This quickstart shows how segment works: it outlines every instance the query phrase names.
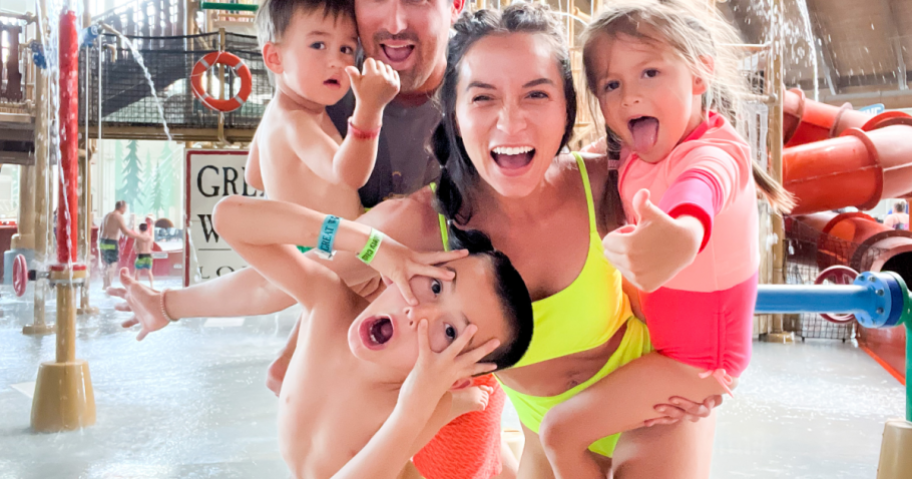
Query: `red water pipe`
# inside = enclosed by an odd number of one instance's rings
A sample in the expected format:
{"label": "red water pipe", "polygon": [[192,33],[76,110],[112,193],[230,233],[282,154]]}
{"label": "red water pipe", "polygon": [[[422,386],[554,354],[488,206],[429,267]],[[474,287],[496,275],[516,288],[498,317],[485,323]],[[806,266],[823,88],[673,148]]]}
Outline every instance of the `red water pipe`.
{"label": "red water pipe", "polygon": [[76,262],[77,246],[77,236],[71,226],[77,224],[78,151],[78,40],[77,17],[75,11],[66,11],[60,16],[59,31],[59,80],[60,100],[59,104],[60,140],[60,169],[57,224],[57,262],[62,265]]}

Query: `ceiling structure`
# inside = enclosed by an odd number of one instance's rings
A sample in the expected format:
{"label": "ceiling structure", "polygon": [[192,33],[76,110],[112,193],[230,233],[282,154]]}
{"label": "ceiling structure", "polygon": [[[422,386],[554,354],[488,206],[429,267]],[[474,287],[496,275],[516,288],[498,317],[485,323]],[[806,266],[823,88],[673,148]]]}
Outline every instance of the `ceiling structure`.
{"label": "ceiling structure", "polygon": [[[912,90],[908,90],[909,70],[912,66],[912,0],[782,0],[784,12],[784,54],[786,75],[785,80],[789,87],[801,87],[811,98],[816,84],[820,100],[835,103],[850,101],[856,106],[881,102],[889,108],[912,108]],[[751,43],[763,43],[770,40],[770,0],[729,0],[718,5],[742,32],[745,41]]]}

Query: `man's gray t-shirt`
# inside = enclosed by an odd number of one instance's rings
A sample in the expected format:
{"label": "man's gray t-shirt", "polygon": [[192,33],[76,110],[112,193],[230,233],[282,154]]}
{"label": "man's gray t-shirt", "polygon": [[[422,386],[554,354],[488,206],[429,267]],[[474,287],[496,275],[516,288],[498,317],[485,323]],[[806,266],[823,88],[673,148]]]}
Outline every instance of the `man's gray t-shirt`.
{"label": "man's gray t-shirt", "polygon": [[[408,195],[435,180],[439,174],[439,167],[428,147],[428,141],[443,117],[435,101],[430,100],[419,106],[410,107],[402,106],[394,100],[385,107],[383,115],[377,157],[374,169],[366,185],[359,190],[362,205],[369,208],[393,195]],[[353,114],[355,101],[353,93],[351,91],[337,104],[326,108],[329,116],[344,138],[347,133],[347,120]]]}

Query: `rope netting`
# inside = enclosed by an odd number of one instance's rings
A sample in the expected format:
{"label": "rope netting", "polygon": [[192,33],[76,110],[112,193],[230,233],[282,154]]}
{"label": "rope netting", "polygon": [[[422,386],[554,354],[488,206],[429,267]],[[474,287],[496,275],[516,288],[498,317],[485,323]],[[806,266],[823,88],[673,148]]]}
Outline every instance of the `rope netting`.
{"label": "rope netting", "polygon": [[[171,129],[186,128],[218,128],[218,113],[203,106],[192,94],[189,81],[194,64],[207,53],[219,51],[219,33],[177,37],[128,37],[142,57],[155,87],[156,94],[161,101],[165,119]],[[145,73],[133,56],[132,50],[114,35],[104,34],[100,39],[103,55],[101,76],[103,127],[161,127],[161,120]],[[248,100],[240,109],[225,115],[225,128],[255,129],[273,92],[255,36],[227,33],[224,50],[236,55],[246,63],[252,74],[252,92]],[[94,47],[80,51],[80,125],[85,125],[86,101],[88,101],[89,126],[97,126],[99,105],[98,92],[98,42]],[[225,98],[232,98],[240,88],[240,80],[231,68],[225,68]],[[219,91],[218,67],[213,67],[205,78],[204,85],[211,96],[216,97]],[[89,98],[85,98],[86,65],[88,66]]]}

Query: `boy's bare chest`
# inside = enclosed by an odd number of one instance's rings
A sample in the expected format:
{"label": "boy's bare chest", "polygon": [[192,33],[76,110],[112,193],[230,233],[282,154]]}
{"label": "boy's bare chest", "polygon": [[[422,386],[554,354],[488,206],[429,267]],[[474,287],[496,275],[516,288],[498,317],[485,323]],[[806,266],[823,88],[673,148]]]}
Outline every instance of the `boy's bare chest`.
{"label": "boy's bare chest", "polygon": [[299,344],[299,352],[302,345],[312,354],[296,355],[289,367],[280,399],[279,415],[280,445],[285,459],[291,469],[300,477],[329,477],[340,469],[360,451],[380,428],[394,408],[397,394],[383,394],[359,385],[347,361],[339,361],[337,354],[321,354],[309,344]]}

